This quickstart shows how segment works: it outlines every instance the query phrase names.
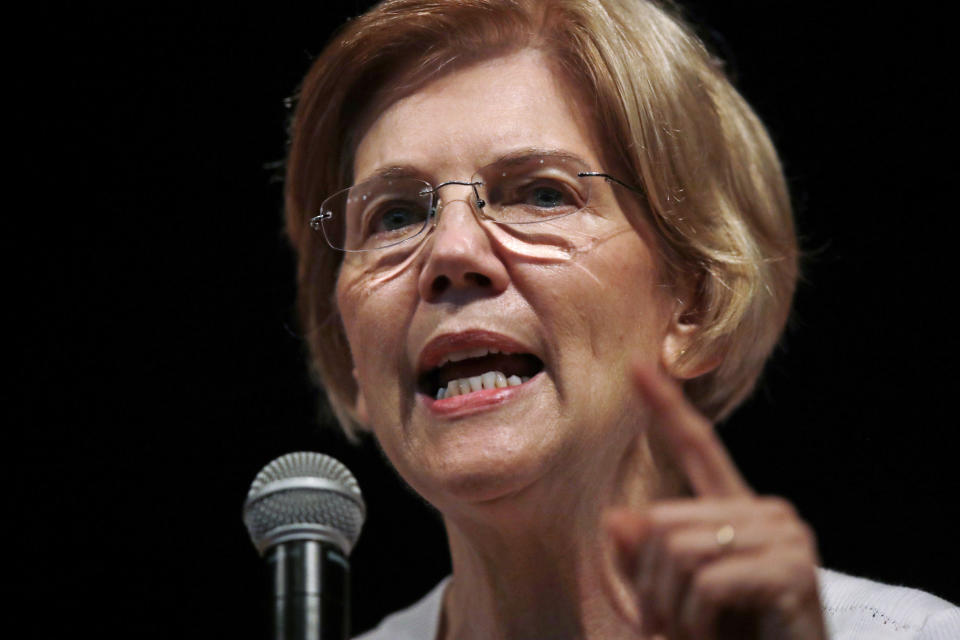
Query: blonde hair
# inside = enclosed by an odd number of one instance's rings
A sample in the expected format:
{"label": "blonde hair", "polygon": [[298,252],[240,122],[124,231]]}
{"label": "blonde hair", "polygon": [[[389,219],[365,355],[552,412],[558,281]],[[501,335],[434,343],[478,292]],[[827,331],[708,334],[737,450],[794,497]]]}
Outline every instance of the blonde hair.
{"label": "blonde hair", "polygon": [[353,153],[366,122],[398,91],[412,91],[431,79],[469,63],[526,48],[544,51],[570,86],[580,87],[585,106],[596,113],[596,125],[608,158],[627,181],[643,185],[667,273],[692,285],[698,333],[679,361],[681,367],[714,360],[720,365],[685,384],[686,395],[707,417],[719,421],[750,393],[786,322],[797,277],[797,248],[788,193],[776,152],[761,122],[726,78],[721,66],[673,10],[649,0],[387,0],[345,26],[316,60],[302,83],[292,122],[286,181],[286,226],[298,260],[298,310],[316,373],[332,408],[349,436],[354,431],[356,391],[349,349],[336,308],[335,290],[340,254],[327,248],[307,223],[325,196],[351,184]]}

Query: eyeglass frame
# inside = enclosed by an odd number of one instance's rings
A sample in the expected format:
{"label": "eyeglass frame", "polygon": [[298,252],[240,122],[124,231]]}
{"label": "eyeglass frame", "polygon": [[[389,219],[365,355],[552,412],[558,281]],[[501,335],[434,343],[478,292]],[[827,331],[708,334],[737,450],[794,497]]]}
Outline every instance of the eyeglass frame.
{"label": "eyeglass frame", "polygon": [[[414,234],[396,242],[380,247],[365,249],[349,249],[334,247],[322,225],[323,220],[329,220],[334,214],[329,211],[311,217],[308,221],[309,227],[314,231],[320,231],[329,247],[336,251],[346,253],[363,253],[379,251],[413,240],[422,234],[430,225],[431,218],[436,225],[437,214],[436,199],[441,188],[450,185],[471,186],[474,192],[477,211],[482,214],[486,203],[480,196],[478,187],[484,185],[482,181],[469,182],[452,180],[433,186],[427,181],[422,181],[431,188],[422,190],[418,195],[422,196],[431,195],[434,199],[434,204],[431,208],[431,213],[424,221],[423,227]],[[631,185],[605,172],[589,171],[582,171],[577,173],[577,177],[603,177],[607,183],[615,183],[645,198],[647,194],[643,188]],[[488,216],[483,217],[497,224],[512,226],[526,224],[535,224],[558,218],[517,222],[502,222]],[[321,211],[326,202],[342,192],[338,191],[327,198],[321,204]],[[582,209],[557,217],[563,217],[577,213]],[[350,190],[352,186],[344,190]]]}

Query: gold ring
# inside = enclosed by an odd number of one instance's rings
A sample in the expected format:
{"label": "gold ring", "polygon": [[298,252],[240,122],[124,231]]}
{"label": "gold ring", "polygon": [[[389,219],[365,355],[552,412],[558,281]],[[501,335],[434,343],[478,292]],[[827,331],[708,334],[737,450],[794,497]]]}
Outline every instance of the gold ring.
{"label": "gold ring", "polygon": [[715,533],[715,539],[721,550],[725,550],[732,545],[735,537],[735,530],[732,524],[728,523],[720,527]]}

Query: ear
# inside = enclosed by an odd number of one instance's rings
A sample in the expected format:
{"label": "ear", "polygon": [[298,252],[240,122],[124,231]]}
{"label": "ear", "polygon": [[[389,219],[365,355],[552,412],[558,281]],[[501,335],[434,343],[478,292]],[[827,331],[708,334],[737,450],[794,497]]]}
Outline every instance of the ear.
{"label": "ear", "polygon": [[699,296],[695,293],[700,287],[677,288],[680,297],[675,298],[672,313],[662,346],[661,363],[665,371],[677,380],[689,380],[708,373],[720,364],[720,356],[708,353],[704,354],[688,353],[694,346],[702,328],[699,304]]}
{"label": "ear", "polygon": [[357,389],[355,403],[353,409],[354,414],[357,420],[365,431],[369,431],[369,415],[365,398],[358,377],[356,368],[352,368],[352,373]]}

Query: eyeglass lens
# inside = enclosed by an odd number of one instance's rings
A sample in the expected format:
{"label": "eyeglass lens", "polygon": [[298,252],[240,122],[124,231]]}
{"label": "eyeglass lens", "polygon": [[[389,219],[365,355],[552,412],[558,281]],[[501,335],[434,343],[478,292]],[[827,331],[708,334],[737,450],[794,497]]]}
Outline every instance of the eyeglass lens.
{"label": "eyeglass lens", "polygon": [[[320,220],[324,235],[332,247],[348,251],[367,251],[405,244],[403,250],[412,249],[416,243],[408,241],[424,232],[438,213],[442,215],[444,185],[435,189],[426,181],[411,177],[375,177],[331,196],[323,203]],[[577,175],[587,169],[581,162],[564,155],[529,154],[500,161],[479,170],[471,179],[476,185],[481,203],[474,205],[475,216],[502,224],[527,224],[549,220],[573,214],[587,206],[591,181]]]}

